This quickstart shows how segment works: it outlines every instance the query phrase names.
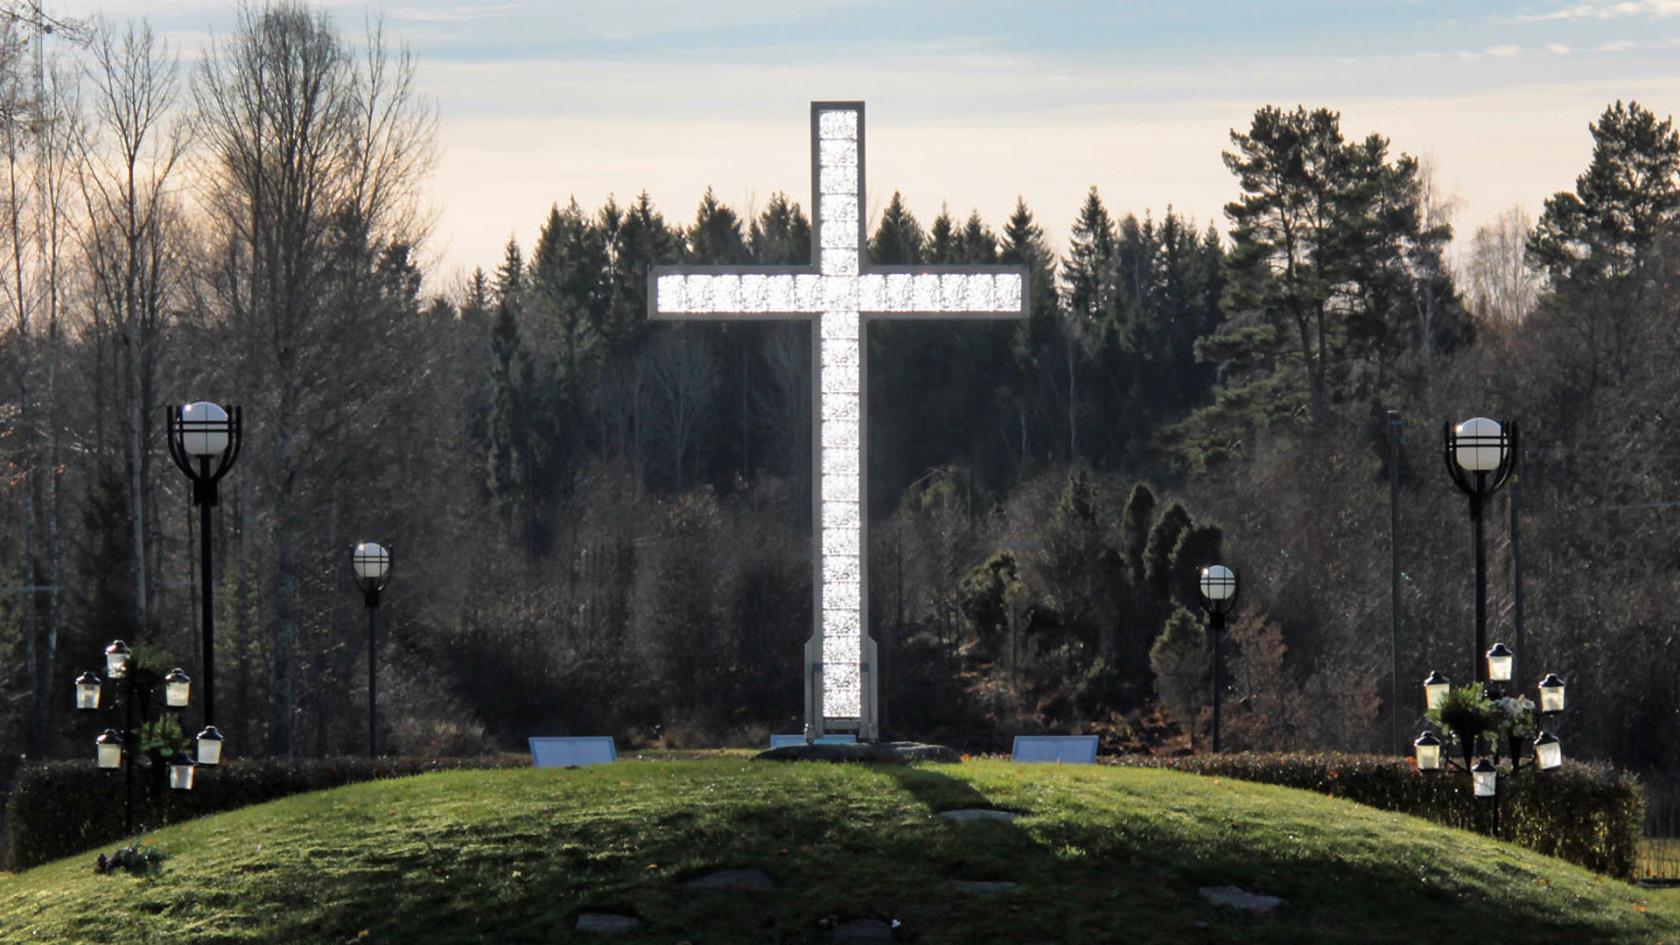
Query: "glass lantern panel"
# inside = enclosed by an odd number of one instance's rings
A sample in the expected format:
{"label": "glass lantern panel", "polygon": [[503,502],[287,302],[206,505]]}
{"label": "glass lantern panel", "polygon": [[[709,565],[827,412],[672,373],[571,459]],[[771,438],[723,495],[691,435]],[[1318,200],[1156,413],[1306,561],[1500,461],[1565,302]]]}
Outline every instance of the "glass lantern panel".
{"label": "glass lantern panel", "polygon": [[1497,788],[1497,771],[1488,771],[1486,772],[1473,772],[1474,796],[1479,797],[1490,797],[1495,796]]}
{"label": "glass lantern panel", "polygon": [[1511,680],[1513,668],[1513,656],[1488,656],[1488,671],[1490,681],[1499,682],[1507,682]]}
{"label": "glass lantern panel", "polygon": [[81,710],[95,710],[99,708],[101,692],[101,687],[96,684],[78,684],[76,688],[76,709]]}
{"label": "glass lantern panel", "polygon": [[196,742],[197,763],[201,765],[212,766],[219,764],[222,747],[222,739],[199,738]]}
{"label": "glass lantern panel", "polygon": [[1415,745],[1417,766],[1419,770],[1428,771],[1439,770],[1441,761],[1441,749],[1439,745]]}
{"label": "glass lantern panel", "polygon": [[1541,770],[1553,770],[1561,767],[1562,760],[1561,742],[1554,741],[1547,744],[1536,745],[1535,749],[1538,765]]}
{"label": "glass lantern panel", "polygon": [[1565,690],[1561,685],[1554,687],[1540,687],[1540,711],[1549,713],[1563,711],[1565,706]]}
{"label": "glass lantern panel", "polygon": [[1450,684],[1434,684],[1426,686],[1426,704],[1428,709],[1433,710],[1438,709],[1446,699],[1450,688]]}
{"label": "glass lantern panel", "polygon": [[169,767],[169,775],[170,787],[175,790],[192,791],[195,770],[193,764],[178,764],[172,763]]}
{"label": "glass lantern panel", "polygon": [[190,688],[190,682],[171,682],[166,685],[166,704],[172,708],[183,708],[189,704]]}
{"label": "glass lantern panel", "polygon": [[102,769],[114,769],[120,767],[122,762],[122,746],[118,743],[105,743],[97,745],[97,752],[98,766]]}

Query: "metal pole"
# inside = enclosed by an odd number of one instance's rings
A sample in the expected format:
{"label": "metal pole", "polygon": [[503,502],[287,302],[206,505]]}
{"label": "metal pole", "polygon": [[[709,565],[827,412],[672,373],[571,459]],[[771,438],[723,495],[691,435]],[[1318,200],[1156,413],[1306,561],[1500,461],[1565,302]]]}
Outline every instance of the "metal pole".
{"label": "metal pole", "polygon": [[376,623],[377,605],[371,604],[367,607],[368,615],[368,743],[369,757],[377,757],[376,710]]}
{"label": "metal pole", "polygon": [[1214,612],[1210,617],[1210,625],[1213,635],[1213,663],[1212,726],[1212,753],[1216,754],[1220,753],[1220,740],[1222,669],[1222,638],[1225,619],[1222,613]]}
{"label": "metal pole", "polygon": [[[215,668],[214,653],[214,628],[211,530],[212,504],[206,495],[200,499],[201,604],[202,612],[202,667],[205,720],[207,726],[215,724],[214,687]],[[200,461],[205,477],[209,478],[209,459],[205,458]],[[212,482],[209,489],[216,486]]]}
{"label": "metal pole", "polygon": [[1513,459],[1515,475],[1511,486],[1510,499],[1510,538],[1513,574],[1513,623],[1515,646],[1512,677],[1515,682],[1522,680],[1521,670],[1526,654],[1524,643],[1524,622],[1522,568],[1522,560],[1520,548],[1520,505],[1524,465],[1522,444],[1518,441]]}
{"label": "metal pole", "polygon": [[1390,457],[1389,465],[1391,494],[1391,581],[1392,643],[1392,688],[1391,693],[1393,750],[1396,757],[1405,754],[1401,726],[1402,705],[1401,688],[1402,636],[1401,594],[1399,477],[1401,418],[1397,411],[1389,411]]}
{"label": "metal pole", "polygon": [[1485,473],[1476,473],[1478,490],[1471,495],[1471,509],[1475,567],[1475,651],[1473,655],[1476,681],[1485,684],[1487,680],[1487,670],[1485,657],[1486,647],[1486,560],[1483,533],[1483,497],[1481,487],[1485,478]]}
{"label": "metal pole", "polygon": [[134,834],[133,799],[133,755],[138,742],[133,733],[134,723],[133,714],[135,689],[134,678],[135,668],[131,665],[126,672],[126,692],[124,700],[125,726],[123,733],[124,789],[125,832],[130,839]]}

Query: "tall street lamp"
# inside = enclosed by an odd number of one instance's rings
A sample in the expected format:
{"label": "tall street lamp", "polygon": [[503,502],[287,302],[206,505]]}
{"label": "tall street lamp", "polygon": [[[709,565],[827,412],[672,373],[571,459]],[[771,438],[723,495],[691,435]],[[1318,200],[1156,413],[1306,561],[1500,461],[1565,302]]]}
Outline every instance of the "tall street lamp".
{"label": "tall street lamp", "polygon": [[1511,474],[1517,441],[1517,424],[1513,421],[1502,426],[1499,422],[1483,417],[1475,417],[1454,426],[1443,424],[1445,462],[1452,480],[1469,496],[1473,535],[1475,570],[1475,623],[1474,660],[1478,682],[1488,681],[1482,657],[1486,649],[1486,596],[1487,572],[1483,526],[1483,516],[1486,500],[1505,484]]}
{"label": "tall street lamp", "polygon": [[377,755],[376,689],[376,617],[381,592],[387,583],[391,561],[389,550],[376,542],[361,542],[353,548],[352,565],[357,585],[362,590],[368,616],[368,751],[371,758]]}
{"label": "tall street lamp", "polygon": [[1212,753],[1220,753],[1221,696],[1223,687],[1222,670],[1222,640],[1226,617],[1237,601],[1238,581],[1236,573],[1220,563],[1202,569],[1199,584],[1201,603],[1208,614],[1210,631],[1213,639],[1212,682],[1213,689],[1212,706]]}
{"label": "tall street lamp", "polygon": [[205,727],[197,736],[197,762],[211,766],[219,763],[222,737],[215,726],[214,687],[214,624],[211,527],[211,510],[218,502],[218,483],[238,458],[242,437],[242,416],[239,406],[228,408],[210,402],[197,402],[168,408],[169,443],[171,458],[193,484],[192,502],[200,508],[200,530],[203,694]]}

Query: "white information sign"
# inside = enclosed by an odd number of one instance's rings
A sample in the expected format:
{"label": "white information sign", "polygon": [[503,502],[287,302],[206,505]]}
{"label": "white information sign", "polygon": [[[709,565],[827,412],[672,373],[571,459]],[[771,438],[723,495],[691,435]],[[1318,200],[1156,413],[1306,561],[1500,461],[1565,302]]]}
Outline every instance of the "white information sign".
{"label": "white information sign", "polygon": [[1020,763],[1095,764],[1098,747],[1098,738],[1094,735],[1084,736],[1015,736],[1011,760]]}
{"label": "white information sign", "polygon": [[530,737],[529,742],[534,767],[543,768],[584,766],[611,763],[618,759],[614,738],[607,736],[589,737]]}

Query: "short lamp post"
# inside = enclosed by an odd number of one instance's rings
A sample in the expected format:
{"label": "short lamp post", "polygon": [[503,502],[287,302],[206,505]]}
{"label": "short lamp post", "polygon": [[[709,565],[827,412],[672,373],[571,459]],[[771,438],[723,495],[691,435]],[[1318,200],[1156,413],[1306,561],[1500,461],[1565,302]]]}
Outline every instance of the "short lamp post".
{"label": "short lamp post", "polygon": [[1222,646],[1226,617],[1236,604],[1238,592],[1238,578],[1233,570],[1220,563],[1202,569],[1199,585],[1201,603],[1209,618],[1209,626],[1212,637],[1212,752],[1217,755],[1220,751],[1221,699],[1223,685]]}
{"label": "short lamp post", "polygon": [[370,758],[377,756],[376,675],[377,658],[376,617],[381,593],[387,583],[391,562],[390,551],[376,542],[361,542],[354,547],[352,555],[352,567],[358,587],[362,590],[368,617],[368,750]]}
{"label": "short lamp post", "polygon": [[1483,525],[1485,503],[1510,477],[1517,445],[1517,426],[1514,421],[1504,425],[1486,417],[1474,417],[1455,426],[1444,424],[1443,431],[1445,464],[1452,479],[1470,500],[1475,571],[1475,625],[1474,658],[1478,681],[1487,682],[1482,656],[1486,649],[1486,603],[1487,571]]}
{"label": "short lamp post", "polygon": [[203,695],[205,727],[196,738],[198,763],[212,766],[219,763],[223,739],[215,724],[214,687],[214,620],[211,527],[211,511],[218,501],[218,484],[238,458],[242,439],[242,414],[239,406],[225,407],[211,402],[196,402],[168,408],[168,439],[171,457],[193,484],[192,503],[200,508],[200,541]]}
{"label": "short lamp post", "polygon": [[[161,676],[136,666],[131,648],[119,638],[104,648],[105,680],[91,670],[77,677],[74,684],[74,706],[80,714],[101,713],[109,719],[121,703],[123,719],[121,732],[108,724],[94,740],[97,767],[104,771],[124,770],[123,793],[125,833],[134,834],[133,789],[135,752],[125,743],[125,737],[136,738],[136,710],[140,713],[142,724],[151,720],[154,701],[160,702],[165,710],[179,713],[187,708],[191,696],[192,680],[181,668],[176,668]],[[178,752],[169,763],[168,784],[176,790],[191,790],[193,758]],[[106,680],[114,684],[111,698],[104,697]],[[153,764],[163,764],[163,755],[153,758]]]}

